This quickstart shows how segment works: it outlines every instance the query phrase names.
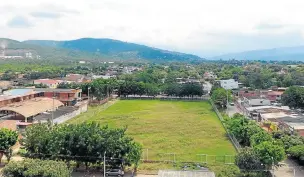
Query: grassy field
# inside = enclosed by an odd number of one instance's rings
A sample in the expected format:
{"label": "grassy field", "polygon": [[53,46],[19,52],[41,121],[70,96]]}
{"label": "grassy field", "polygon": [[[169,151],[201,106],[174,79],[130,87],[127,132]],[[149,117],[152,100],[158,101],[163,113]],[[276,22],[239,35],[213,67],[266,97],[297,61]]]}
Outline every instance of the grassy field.
{"label": "grassy field", "polygon": [[86,121],[95,121],[103,124],[107,124],[111,127],[119,127],[128,126],[127,132],[130,136],[134,137],[136,141],[141,143],[145,149],[143,155],[146,160],[148,152],[148,160],[173,160],[173,156],[165,153],[175,153],[176,160],[181,161],[198,161],[197,154],[220,155],[235,155],[235,149],[226,136],[225,131],[222,126],[216,115],[212,110],[211,105],[207,102],[158,101],[145,100],[127,100],[123,101],[118,101],[106,109],[105,106],[91,107],[89,111],[69,121],[69,123],[78,123]]}

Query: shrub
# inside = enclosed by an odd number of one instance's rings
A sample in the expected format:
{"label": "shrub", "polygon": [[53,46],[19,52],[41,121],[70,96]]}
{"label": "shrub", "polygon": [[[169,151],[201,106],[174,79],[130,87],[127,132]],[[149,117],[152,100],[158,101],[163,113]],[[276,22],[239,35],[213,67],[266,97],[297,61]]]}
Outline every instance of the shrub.
{"label": "shrub", "polygon": [[3,176],[6,177],[17,177],[15,176],[22,177],[69,177],[71,176],[71,172],[67,167],[65,163],[60,161],[43,160],[33,159],[26,159],[23,161],[13,161],[7,164],[3,170]]}
{"label": "shrub", "polygon": [[291,156],[295,157],[299,157],[304,155],[304,145],[296,145],[298,146],[294,146],[288,149],[287,151]]}

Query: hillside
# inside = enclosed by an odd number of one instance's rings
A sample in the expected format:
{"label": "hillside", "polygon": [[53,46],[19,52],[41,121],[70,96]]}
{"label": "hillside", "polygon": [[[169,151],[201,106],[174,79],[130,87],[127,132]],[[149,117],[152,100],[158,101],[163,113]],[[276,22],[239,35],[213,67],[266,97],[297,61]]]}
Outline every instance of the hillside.
{"label": "hillside", "polygon": [[55,60],[65,60],[70,59],[77,60],[91,58],[95,57],[96,58],[101,58],[104,56],[98,55],[98,56],[85,52],[74,50],[59,48],[43,46],[25,43],[14,40],[4,38],[0,38],[0,50],[2,55],[4,50],[5,55],[8,56],[20,56],[24,58],[26,58],[26,53],[31,53],[31,58],[34,59]]}
{"label": "hillside", "polygon": [[76,50],[81,51],[107,56],[110,58],[130,60],[130,59],[135,60],[163,61],[192,61],[199,60],[203,59],[194,55],[175,52],[163,50],[133,43],[130,43],[117,40],[109,39],[82,38],[82,39],[73,40],[67,41],[59,41],[37,40],[32,40],[24,41],[24,43],[52,47],[68,49]]}
{"label": "hillside", "polygon": [[269,49],[259,50],[247,51],[238,53],[234,53],[213,57],[209,59],[221,59],[226,60],[230,59],[245,60],[264,60],[271,61],[269,60],[278,61],[288,60],[299,61],[304,61],[304,46],[298,46],[294,47],[286,47]]}

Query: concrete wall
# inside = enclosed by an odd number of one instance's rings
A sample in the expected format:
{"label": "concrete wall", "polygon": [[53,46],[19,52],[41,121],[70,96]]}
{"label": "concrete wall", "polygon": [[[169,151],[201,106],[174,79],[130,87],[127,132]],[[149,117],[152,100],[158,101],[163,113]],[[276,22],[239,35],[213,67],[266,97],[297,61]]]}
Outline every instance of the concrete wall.
{"label": "concrete wall", "polygon": [[89,104],[86,103],[82,104],[80,107],[79,105],[79,109],[65,115],[59,117],[55,119],[54,118],[54,123],[60,124],[65,122],[81,114],[82,113],[87,111],[88,109],[88,105]]}

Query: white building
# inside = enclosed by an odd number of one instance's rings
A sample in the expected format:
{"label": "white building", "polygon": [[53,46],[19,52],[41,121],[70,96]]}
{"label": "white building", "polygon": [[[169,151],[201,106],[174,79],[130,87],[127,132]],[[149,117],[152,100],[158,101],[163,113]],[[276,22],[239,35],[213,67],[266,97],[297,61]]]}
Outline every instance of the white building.
{"label": "white building", "polygon": [[220,86],[225,89],[227,90],[232,89],[238,89],[239,87],[239,86],[238,82],[233,79],[228,79],[230,80],[220,80],[219,83],[220,81]]}
{"label": "white building", "polygon": [[25,55],[26,58],[33,58],[33,56],[31,52],[26,52]]}
{"label": "white building", "polygon": [[271,105],[271,101],[269,99],[261,98],[248,98],[244,97],[244,104],[246,107],[250,107],[263,106],[269,106]]}

